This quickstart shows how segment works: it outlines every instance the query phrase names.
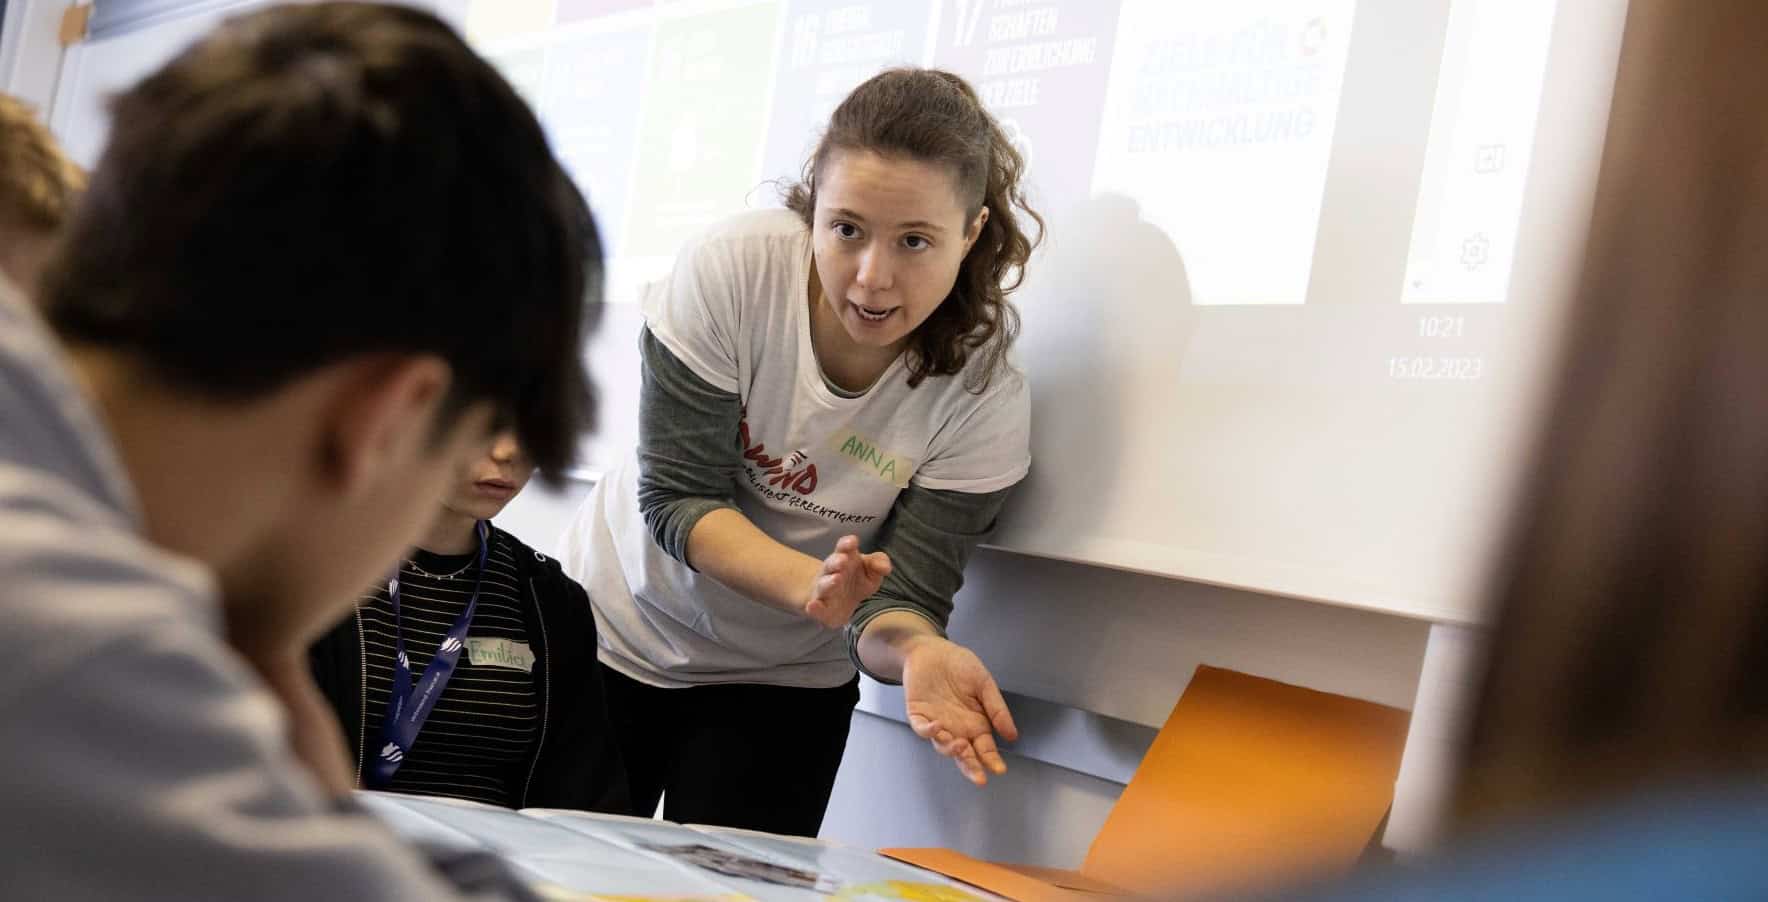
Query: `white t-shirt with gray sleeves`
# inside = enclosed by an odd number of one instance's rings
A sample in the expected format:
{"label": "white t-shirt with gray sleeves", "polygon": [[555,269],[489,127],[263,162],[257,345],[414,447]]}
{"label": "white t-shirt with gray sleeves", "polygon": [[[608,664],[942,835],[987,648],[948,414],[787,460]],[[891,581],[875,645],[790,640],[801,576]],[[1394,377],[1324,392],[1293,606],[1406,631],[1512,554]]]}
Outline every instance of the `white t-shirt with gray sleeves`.
{"label": "white t-shirt with gray sleeves", "polygon": [[[742,213],[694,240],[681,252],[671,276],[648,292],[643,305],[648,332],[675,358],[712,389],[736,395],[740,422],[722,458],[734,465],[728,500],[758,527],[781,543],[821,559],[843,535],[854,534],[869,552],[905,489],[998,494],[1023,479],[1029,468],[1029,396],[1024,378],[1011,368],[995,375],[980,394],[967,388],[969,373],[929,378],[911,389],[906,357],[899,357],[871,388],[854,398],[831,390],[816,359],[810,337],[811,235],[796,215],[783,209]],[[664,687],[736,682],[809,687],[838,686],[855,675],[843,636],[808,619],[744,597],[671,556],[648,529],[640,505],[640,449],[633,450],[598,484],[566,535],[565,567],[588,588],[599,624],[602,661],[631,678]]]}

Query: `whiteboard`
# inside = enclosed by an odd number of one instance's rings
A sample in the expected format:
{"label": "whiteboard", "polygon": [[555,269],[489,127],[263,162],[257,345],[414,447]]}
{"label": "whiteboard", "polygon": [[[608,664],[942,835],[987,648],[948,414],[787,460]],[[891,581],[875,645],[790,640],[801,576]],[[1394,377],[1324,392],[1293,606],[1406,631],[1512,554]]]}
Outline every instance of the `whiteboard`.
{"label": "whiteboard", "polygon": [[[451,0],[439,6],[534,105],[561,159],[588,195],[609,253],[609,308],[586,353],[603,400],[602,427],[583,448],[591,472],[627,452],[636,435],[638,298],[694,232],[740,210],[777,203],[773,181],[794,176],[826,115],[854,83],[900,62],[947,67],[972,79],[1030,161],[1030,193],[1051,229],[1015,299],[1025,323],[1015,357],[1033,384],[1033,472],[1011,502],[992,543],[1008,550],[1445,621],[1478,621],[1477,588],[1586,226],[1625,13],[1625,0],[722,0]],[[103,137],[99,97],[136,77],[214,19],[210,13],[73,50],[52,120],[78,158],[92,160]]]}
{"label": "whiteboard", "polygon": [[469,36],[535,104],[562,158],[588,194],[610,248],[611,324],[590,353],[612,413],[588,457],[606,463],[632,442],[637,374],[630,348],[642,286],[664,275],[684,238],[734,212],[777,202],[772,180],[793,176],[828,112],[853,84],[888,64],[950,67],[972,79],[1030,161],[1031,191],[1051,230],[1016,299],[1025,321],[1016,357],[1033,384],[1033,472],[1008,507],[993,543],[1003,549],[1445,621],[1478,621],[1477,587],[1587,222],[1625,13],[1624,0],[672,0],[474,0],[464,16]]}

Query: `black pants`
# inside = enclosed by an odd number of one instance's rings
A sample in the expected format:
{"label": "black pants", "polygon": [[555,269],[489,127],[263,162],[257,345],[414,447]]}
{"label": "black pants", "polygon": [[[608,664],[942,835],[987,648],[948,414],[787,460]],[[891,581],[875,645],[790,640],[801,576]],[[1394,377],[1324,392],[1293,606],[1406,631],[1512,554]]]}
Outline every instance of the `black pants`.
{"label": "black pants", "polygon": [[859,697],[858,680],[830,689],[728,684],[675,689],[651,687],[600,664],[612,727],[624,758],[636,812],[649,815],[663,797],[665,818],[676,822],[734,827],[812,837],[819,831],[845,748],[853,711]]}

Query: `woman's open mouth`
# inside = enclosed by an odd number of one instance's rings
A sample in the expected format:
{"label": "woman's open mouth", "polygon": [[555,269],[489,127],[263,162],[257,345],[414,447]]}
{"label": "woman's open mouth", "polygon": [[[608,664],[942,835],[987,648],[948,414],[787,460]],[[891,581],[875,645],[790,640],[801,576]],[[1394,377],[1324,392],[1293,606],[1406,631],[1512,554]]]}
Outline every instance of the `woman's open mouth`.
{"label": "woman's open mouth", "polygon": [[884,322],[897,308],[876,308],[854,303],[852,305],[863,319],[868,322]]}

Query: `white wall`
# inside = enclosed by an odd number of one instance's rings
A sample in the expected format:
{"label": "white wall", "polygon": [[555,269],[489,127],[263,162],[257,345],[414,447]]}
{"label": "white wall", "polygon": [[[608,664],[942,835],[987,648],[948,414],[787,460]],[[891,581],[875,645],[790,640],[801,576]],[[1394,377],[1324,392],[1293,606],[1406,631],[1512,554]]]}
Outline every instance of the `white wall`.
{"label": "white wall", "polygon": [[[1428,624],[1386,615],[984,549],[972,562],[950,631],[984,657],[1005,690],[1152,727],[1160,726],[1198,664],[1206,663],[1408,709],[1416,693]],[[978,791],[899,722],[862,711],[855,714],[847,753],[822,835],[861,847],[943,845],[978,856],[1054,866],[1076,867],[1123,786],[1119,783],[1027,758],[1009,756],[1010,773]],[[573,482],[562,495],[531,487],[497,521],[541,550],[556,551],[558,535],[588,488]],[[1407,846],[1402,837],[1389,836],[1389,844]]]}
{"label": "white wall", "polygon": [[[952,636],[976,649],[1007,690],[1150,726],[1162,723],[1197,665],[1205,663],[1409,709],[1416,690],[1428,625],[1390,616],[985,550],[973,561],[951,625]],[[1051,866],[1076,867],[1122,786],[1038,762],[1012,758],[1009,778],[975,791],[901,724],[862,713],[858,715],[823,835],[861,845],[941,845],[975,855]]]}
{"label": "white wall", "polygon": [[64,0],[7,0],[3,33],[0,37],[0,90],[30,102],[46,119],[54,97],[64,52],[59,42],[59,29],[63,11],[69,4]]}
{"label": "white wall", "polygon": [[513,534],[538,551],[557,557],[561,547],[560,540],[566,526],[591,487],[587,481],[571,480],[558,491],[550,490],[538,481],[532,482],[495,520],[498,526]]}
{"label": "white wall", "polygon": [[972,785],[901,723],[858,712],[854,719],[846,754],[821,835],[860,848],[936,846],[953,848],[988,859],[1058,867],[1078,867],[1123,787],[1119,784],[1042,762],[1009,756],[1009,772],[980,789]]}
{"label": "white wall", "polygon": [[[27,88],[45,90],[38,108],[49,111],[49,123],[71,158],[88,167],[95,165],[108,137],[109,117],[107,105],[113,95],[124,90],[228,18],[271,4],[276,0],[187,0],[187,11],[159,16],[123,33],[76,43],[63,55],[52,30],[45,32],[41,25],[25,37],[21,49],[21,67],[28,71]],[[407,0],[408,5],[437,10],[442,16],[458,15],[458,0]],[[56,22],[63,3],[46,0],[20,0],[35,8],[56,7]],[[54,47],[54,77],[49,79],[48,48]]]}

